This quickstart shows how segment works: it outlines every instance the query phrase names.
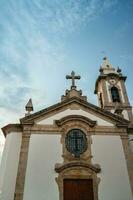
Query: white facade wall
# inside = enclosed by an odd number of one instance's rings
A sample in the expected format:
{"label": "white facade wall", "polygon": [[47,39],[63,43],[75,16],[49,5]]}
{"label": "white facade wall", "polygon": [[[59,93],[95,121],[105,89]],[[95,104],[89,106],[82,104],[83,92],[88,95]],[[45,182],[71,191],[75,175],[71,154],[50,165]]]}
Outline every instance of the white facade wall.
{"label": "white facade wall", "polygon": [[[54,170],[56,163],[62,163],[62,146],[60,142],[60,135],[35,135],[31,137],[29,151],[27,168],[25,185],[24,194],[24,200],[37,200],[35,199],[44,200],[59,200],[59,193],[58,186],[55,180],[58,175]],[[132,195],[128,175],[126,163],[125,159],[122,145],[121,140],[119,136],[100,136],[94,135],[96,136],[92,136],[92,146],[91,146],[93,158],[93,164],[100,164],[102,171],[98,175],[101,180],[99,184],[99,200],[132,200]]]}
{"label": "white facade wall", "polygon": [[96,163],[100,164],[102,172],[97,175],[99,176],[101,180],[99,184],[99,200],[133,200],[129,181],[127,168],[125,159],[121,140],[119,136],[99,136],[95,135],[97,136],[92,136],[92,145],[91,150],[92,148],[93,161],[94,165]]}
{"label": "white facade wall", "polygon": [[16,182],[17,172],[19,160],[20,149],[21,145],[22,133],[18,132],[13,132],[9,134],[8,134],[6,138],[2,159],[0,170],[0,200],[12,200],[14,199],[14,195]]}
{"label": "white facade wall", "polygon": [[24,194],[24,200],[59,200],[59,195],[58,186],[54,178],[58,176],[54,169],[56,163],[62,163],[62,156],[61,158],[62,152],[62,147],[60,141],[60,135],[54,135],[50,134],[52,135],[32,135],[30,141],[29,151],[27,167],[25,183]]}

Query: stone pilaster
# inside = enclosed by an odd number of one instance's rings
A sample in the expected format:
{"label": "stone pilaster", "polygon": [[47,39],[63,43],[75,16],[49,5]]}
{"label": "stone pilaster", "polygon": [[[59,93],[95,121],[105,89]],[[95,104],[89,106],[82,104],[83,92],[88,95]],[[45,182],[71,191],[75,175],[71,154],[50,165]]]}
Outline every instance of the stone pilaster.
{"label": "stone pilaster", "polygon": [[102,85],[104,86],[102,86],[104,99],[104,103],[103,107],[104,107],[108,104],[109,100],[109,99],[106,86],[106,79],[102,80],[103,81]]}
{"label": "stone pilaster", "polygon": [[131,188],[132,192],[133,195],[133,154],[132,154],[130,149],[129,146],[130,146],[129,144],[129,140],[128,135],[121,135],[121,138],[124,152],[127,165],[127,167],[129,178]]}
{"label": "stone pilaster", "polygon": [[26,172],[27,162],[28,156],[29,146],[30,134],[27,132],[23,132],[21,147],[20,156],[18,170],[16,182],[16,187],[15,191],[14,200],[23,200],[24,187],[25,179]]}
{"label": "stone pilaster", "polygon": [[126,89],[125,84],[123,80],[120,81],[120,82],[122,89],[122,90],[124,97],[125,103],[127,106],[131,106],[130,105],[127,92]]}

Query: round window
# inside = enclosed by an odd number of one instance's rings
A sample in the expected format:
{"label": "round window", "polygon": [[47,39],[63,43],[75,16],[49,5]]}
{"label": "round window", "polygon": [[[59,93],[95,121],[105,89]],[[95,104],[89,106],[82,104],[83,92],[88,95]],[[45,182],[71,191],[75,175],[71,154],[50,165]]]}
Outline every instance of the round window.
{"label": "round window", "polygon": [[80,156],[80,154],[84,153],[86,151],[87,147],[87,139],[85,133],[79,129],[73,129],[69,131],[66,136],[65,141],[66,146],[67,150],[68,151],[74,155],[75,157],[79,158]]}

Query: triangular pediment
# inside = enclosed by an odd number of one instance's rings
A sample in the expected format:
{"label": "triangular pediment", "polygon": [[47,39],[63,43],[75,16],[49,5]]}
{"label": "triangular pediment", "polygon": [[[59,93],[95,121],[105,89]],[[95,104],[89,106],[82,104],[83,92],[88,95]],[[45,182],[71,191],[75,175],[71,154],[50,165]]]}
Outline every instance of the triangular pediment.
{"label": "triangular pediment", "polygon": [[70,116],[82,116],[82,117],[87,119],[90,121],[95,122],[100,126],[111,126],[118,125],[125,126],[129,124],[128,120],[126,120],[118,116],[104,110],[94,105],[87,102],[76,97],[72,97],[74,98],[70,98],[69,100],[63,101],[54,105],[44,109],[40,111],[20,119],[20,122],[23,124],[34,124],[47,125],[51,125],[55,123],[55,121],[59,121],[62,119],[67,118]]}

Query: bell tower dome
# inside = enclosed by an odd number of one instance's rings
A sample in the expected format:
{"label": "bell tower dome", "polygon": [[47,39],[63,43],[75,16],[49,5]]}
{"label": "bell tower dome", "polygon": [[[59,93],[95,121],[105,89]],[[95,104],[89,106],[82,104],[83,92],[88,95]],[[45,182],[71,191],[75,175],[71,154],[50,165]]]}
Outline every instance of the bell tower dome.
{"label": "bell tower dome", "polygon": [[115,68],[111,65],[106,57],[104,57],[102,66],[100,68],[100,74],[98,77],[96,81],[95,88],[95,92],[93,93],[97,94],[98,98],[99,106],[104,109],[116,114],[123,116],[126,119],[132,121],[132,108],[129,102],[129,101],[125,85],[125,82],[127,77],[125,76],[121,73],[121,69],[118,67],[117,69]]}

